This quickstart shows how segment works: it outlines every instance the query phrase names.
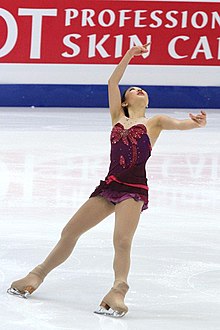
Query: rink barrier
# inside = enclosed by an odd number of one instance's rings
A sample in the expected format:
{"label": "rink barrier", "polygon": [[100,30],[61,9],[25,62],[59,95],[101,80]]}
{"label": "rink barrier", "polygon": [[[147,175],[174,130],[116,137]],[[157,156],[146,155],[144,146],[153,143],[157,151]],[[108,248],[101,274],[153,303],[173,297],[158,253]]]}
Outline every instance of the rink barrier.
{"label": "rink barrier", "polygon": [[[75,85],[41,84],[7,84],[5,85],[0,85],[0,107],[7,107],[69,107],[104,108],[108,107],[108,100],[107,85]],[[144,86],[139,86],[143,88],[148,92],[150,101],[149,106],[151,108],[201,108],[220,109],[220,87],[214,87],[176,86]],[[122,91],[129,87],[124,85],[119,87]]]}

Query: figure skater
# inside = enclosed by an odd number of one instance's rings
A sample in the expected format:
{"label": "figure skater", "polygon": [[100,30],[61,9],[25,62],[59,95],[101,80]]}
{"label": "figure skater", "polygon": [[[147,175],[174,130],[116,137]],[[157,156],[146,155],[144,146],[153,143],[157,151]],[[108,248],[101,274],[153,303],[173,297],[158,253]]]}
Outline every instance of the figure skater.
{"label": "figure skater", "polygon": [[110,112],[113,126],[111,133],[111,161],[108,174],[87,200],[69,221],[62,231],[60,239],[55,247],[43,262],[32,270],[26,277],[12,283],[8,293],[25,298],[36,290],[50,271],[62,263],[69,257],[81,235],[99,223],[110,214],[115,213],[115,224],[113,240],[115,253],[113,262],[114,276],[114,282],[112,287],[102,300],[95,313],[117,317],[123,317],[128,311],[128,307],[124,304],[124,299],[129,287],[127,282],[130,265],[130,255],[132,240],[140,218],[140,212],[148,208],[148,188],[145,167],[147,161],[151,154],[151,149],[154,145],[162,130],[184,130],[202,127],[206,125],[206,114],[203,110],[198,115],[189,114],[190,119],[180,120],[164,115],[156,115],[151,118],[144,117],[148,103],[148,94],[140,87],[129,87],[121,97],[118,85],[131,59],[148,51],[148,44],[141,46],[135,46],[128,50],[125,55],[115,69],[108,82]]}

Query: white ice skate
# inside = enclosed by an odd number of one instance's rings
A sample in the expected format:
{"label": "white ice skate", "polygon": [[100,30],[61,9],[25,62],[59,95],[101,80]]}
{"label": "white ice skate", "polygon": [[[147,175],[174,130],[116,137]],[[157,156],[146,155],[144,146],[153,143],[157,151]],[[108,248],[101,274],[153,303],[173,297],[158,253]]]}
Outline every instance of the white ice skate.
{"label": "white ice skate", "polygon": [[120,312],[116,311],[111,308],[110,307],[107,311],[107,309],[101,306],[99,306],[97,310],[94,311],[94,313],[106,316],[114,317],[117,318],[122,317],[127,313],[125,312]]}
{"label": "white ice skate", "polygon": [[11,284],[11,286],[7,291],[8,294],[17,296],[21,298],[27,299],[29,295],[31,295],[39,286],[43,281],[46,275],[43,271],[41,266],[39,265],[33,269],[27,276],[19,280],[15,281]]}
{"label": "white ice skate", "polygon": [[114,285],[109,292],[103,299],[100,305],[96,311],[94,311],[94,313],[107,316],[116,317],[114,318],[122,317],[128,312],[128,308],[124,303],[124,298],[129,288],[129,287],[126,282],[118,282],[120,283],[115,283]]}
{"label": "white ice skate", "polygon": [[26,290],[23,292],[19,291],[18,289],[14,288],[12,288],[12,287],[8,289],[7,292],[8,294],[18,296],[16,297],[27,299],[30,294],[30,292]]}

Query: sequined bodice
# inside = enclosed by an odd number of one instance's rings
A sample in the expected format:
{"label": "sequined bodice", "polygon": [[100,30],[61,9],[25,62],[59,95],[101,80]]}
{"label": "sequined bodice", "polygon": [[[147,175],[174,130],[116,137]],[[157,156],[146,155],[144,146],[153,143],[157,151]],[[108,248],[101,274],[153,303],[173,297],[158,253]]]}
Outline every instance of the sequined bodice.
{"label": "sequined bodice", "polygon": [[145,171],[145,166],[147,161],[151,154],[151,147],[150,142],[145,125],[141,124],[137,124],[127,129],[120,123],[117,123],[113,128],[111,134],[111,162],[108,175],[119,175],[125,172],[129,175],[133,175],[140,177],[146,176]]}
{"label": "sequined bodice", "polygon": [[146,209],[148,204],[148,182],[146,176],[146,171],[145,166],[147,161],[151,154],[151,146],[145,125],[141,124],[137,124],[127,129],[121,123],[117,123],[112,129],[111,136],[111,161],[108,173],[104,180],[101,180],[100,183],[90,197],[95,197],[99,195],[105,198],[114,204],[116,204],[132,197],[136,201],[140,201],[144,202],[142,209]]}

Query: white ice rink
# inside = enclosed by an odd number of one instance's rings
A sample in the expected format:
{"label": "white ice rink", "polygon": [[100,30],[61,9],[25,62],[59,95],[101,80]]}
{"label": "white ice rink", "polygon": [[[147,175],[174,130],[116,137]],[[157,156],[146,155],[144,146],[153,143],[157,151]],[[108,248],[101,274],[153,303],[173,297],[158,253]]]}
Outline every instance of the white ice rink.
{"label": "white ice rink", "polygon": [[[116,319],[97,315],[93,313],[113,283],[113,272],[112,268],[113,254],[112,238],[114,222],[114,215],[108,218],[81,237],[72,255],[66,262],[50,273],[38,290],[27,300],[8,295],[6,291],[12,281],[20,278],[42,261],[56,243],[63,227],[76,210],[88,197],[100,180],[104,178],[108,171],[110,146],[109,139],[111,124],[108,109],[55,109],[23,108],[6,109],[0,108],[0,288],[0,329],[7,330],[56,330],[205,330],[220,330],[220,111],[207,110],[208,122],[206,128],[187,131],[163,131],[155,146],[147,167],[150,190],[150,198],[149,209],[143,212],[133,243],[131,271],[128,280],[130,288],[125,301],[128,305],[129,311],[124,318]],[[187,118],[189,110],[166,110],[161,112],[177,118]],[[149,115],[160,112],[150,108]]]}

